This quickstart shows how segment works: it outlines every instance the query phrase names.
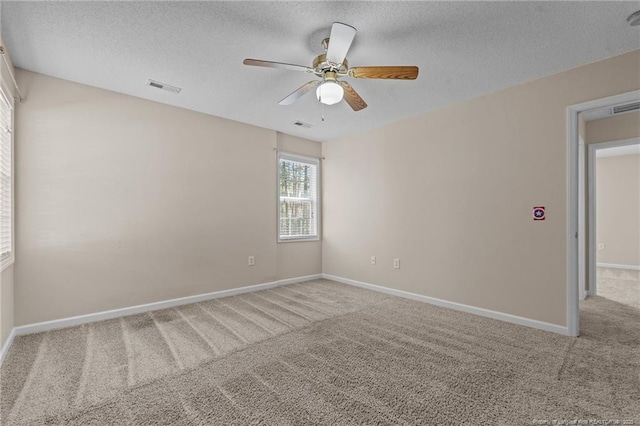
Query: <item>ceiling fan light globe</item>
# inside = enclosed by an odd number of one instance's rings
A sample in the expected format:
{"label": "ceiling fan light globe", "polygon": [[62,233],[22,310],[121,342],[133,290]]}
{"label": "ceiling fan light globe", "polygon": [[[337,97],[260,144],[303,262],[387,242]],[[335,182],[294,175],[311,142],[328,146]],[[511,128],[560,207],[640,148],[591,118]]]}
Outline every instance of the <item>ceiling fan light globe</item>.
{"label": "ceiling fan light globe", "polygon": [[328,105],[332,105],[337,103],[342,100],[344,95],[344,91],[343,87],[339,84],[333,81],[327,81],[322,84],[316,89],[316,95],[319,101],[324,104]]}

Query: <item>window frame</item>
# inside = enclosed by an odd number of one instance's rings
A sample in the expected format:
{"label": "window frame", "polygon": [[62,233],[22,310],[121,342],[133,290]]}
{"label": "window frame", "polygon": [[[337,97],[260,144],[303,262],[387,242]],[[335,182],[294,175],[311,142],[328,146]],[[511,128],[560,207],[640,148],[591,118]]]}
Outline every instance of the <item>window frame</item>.
{"label": "window frame", "polygon": [[10,131],[11,139],[10,143],[11,161],[11,172],[10,176],[11,180],[11,198],[10,202],[11,218],[11,228],[10,232],[11,238],[11,247],[10,255],[5,259],[0,261],[0,272],[3,271],[15,263],[15,151],[14,124],[15,120],[14,111],[13,98],[6,95],[5,91],[0,86],[0,102],[5,103],[10,111]]}
{"label": "window frame", "polygon": [[[320,241],[321,237],[321,174],[320,159],[318,158],[301,155],[284,151],[278,151],[276,162],[276,185],[277,189],[276,194],[276,201],[277,217],[276,224],[277,242],[280,243]],[[316,166],[316,188],[315,213],[316,231],[315,235],[303,236],[281,236],[280,232],[281,214],[281,208],[280,204],[281,200],[280,181],[281,176],[280,171],[280,161],[282,160],[296,161]]]}

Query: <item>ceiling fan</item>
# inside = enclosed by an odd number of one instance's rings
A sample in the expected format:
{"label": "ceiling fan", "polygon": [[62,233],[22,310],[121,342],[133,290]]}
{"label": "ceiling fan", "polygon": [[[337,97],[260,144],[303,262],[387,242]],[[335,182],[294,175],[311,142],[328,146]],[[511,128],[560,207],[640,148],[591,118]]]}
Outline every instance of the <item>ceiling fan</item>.
{"label": "ceiling fan", "polygon": [[419,70],[417,66],[377,66],[349,68],[346,56],[353,41],[356,33],[356,28],[335,21],[332,26],[330,37],[323,40],[322,44],[327,52],[319,55],[314,59],[311,67],[284,63],[251,59],[246,59],[242,62],[246,65],[283,69],[311,73],[321,78],[323,80],[313,80],[305,84],[279,102],[280,105],[290,105],[315,87],[317,99],[322,103],[328,105],[333,105],[344,99],[354,111],[360,111],[368,106],[349,83],[338,79],[342,77],[364,78],[371,79],[387,79],[416,80]]}

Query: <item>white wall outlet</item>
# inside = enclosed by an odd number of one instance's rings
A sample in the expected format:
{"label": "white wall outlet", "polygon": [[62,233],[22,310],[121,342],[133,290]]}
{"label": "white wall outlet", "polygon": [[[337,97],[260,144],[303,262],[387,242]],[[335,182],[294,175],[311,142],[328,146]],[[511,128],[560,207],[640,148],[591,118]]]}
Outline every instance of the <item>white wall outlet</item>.
{"label": "white wall outlet", "polygon": [[396,259],[398,258],[394,259],[393,260],[393,268],[398,269],[400,269],[400,259]]}
{"label": "white wall outlet", "polygon": [[598,250],[604,250],[605,248],[605,244],[603,243],[598,243]]}
{"label": "white wall outlet", "polygon": [[253,256],[249,256],[248,259],[248,265],[250,266],[254,266],[255,264],[255,257]]}
{"label": "white wall outlet", "polygon": [[370,261],[372,265],[376,265],[376,258],[375,256],[371,256],[371,257]]}

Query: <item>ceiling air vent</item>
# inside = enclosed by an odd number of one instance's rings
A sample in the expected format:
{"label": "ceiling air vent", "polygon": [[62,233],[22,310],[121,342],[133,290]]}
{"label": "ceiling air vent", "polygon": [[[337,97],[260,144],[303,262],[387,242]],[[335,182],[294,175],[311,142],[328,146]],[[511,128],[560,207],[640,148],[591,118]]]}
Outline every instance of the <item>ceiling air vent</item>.
{"label": "ceiling air vent", "polygon": [[310,128],[313,126],[310,124],[299,121],[297,121],[293,123],[294,125],[305,128]]}
{"label": "ceiling air vent", "polygon": [[612,108],[612,112],[614,115],[623,113],[635,111],[640,109],[640,102],[633,102],[635,103],[630,103],[628,104],[615,106]]}
{"label": "ceiling air vent", "polygon": [[174,93],[179,93],[182,89],[178,87],[173,86],[153,80],[149,79],[147,82],[147,85],[156,88],[160,89]]}

